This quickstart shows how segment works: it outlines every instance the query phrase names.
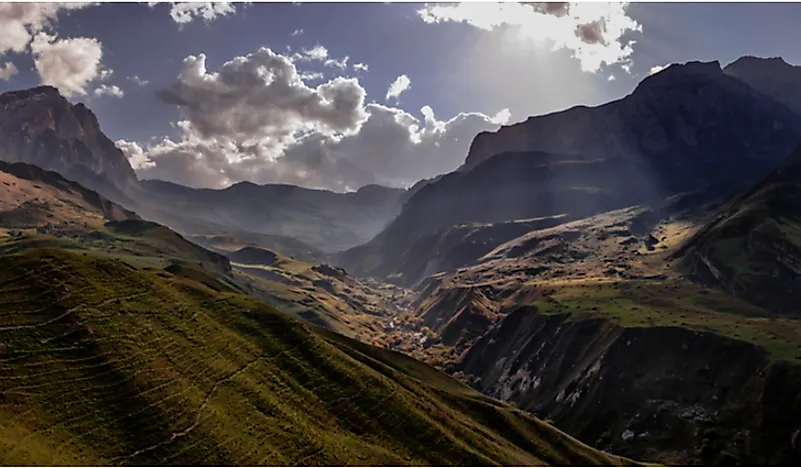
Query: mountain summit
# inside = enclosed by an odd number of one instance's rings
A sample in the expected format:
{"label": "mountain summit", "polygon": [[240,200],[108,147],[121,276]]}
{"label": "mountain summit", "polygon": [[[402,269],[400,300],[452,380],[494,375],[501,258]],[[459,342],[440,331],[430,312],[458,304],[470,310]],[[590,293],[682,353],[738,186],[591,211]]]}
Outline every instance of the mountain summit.
{"label": "mountain summit", "polygon": [[23,162],[36,165],[45,169],[54,170],[93,189],[103,181],[109,181],[119,190],[138,180],[126,157],[102,132],[94,114],[83,104],[71,104],[54,87],[42,86],[26,90],[9,92],[0,95],[0,159],[12,162]]}

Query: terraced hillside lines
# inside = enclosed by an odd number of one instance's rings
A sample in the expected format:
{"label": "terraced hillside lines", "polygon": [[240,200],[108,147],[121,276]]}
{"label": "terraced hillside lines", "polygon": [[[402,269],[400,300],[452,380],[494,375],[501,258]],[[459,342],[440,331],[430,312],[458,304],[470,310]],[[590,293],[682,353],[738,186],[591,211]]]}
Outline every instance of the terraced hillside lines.
{"label": "terraced hillside lines", "polygon": [[56,250],[32,250],[0,258],[0,399],[0,463],[16,465],[264,465],[364,465],[621,464],[627,461],[602,453],[507,405],[483,396],[419,362],[305,324],[241,293],[214,290],[186,276],[136,268],[122,261]]}

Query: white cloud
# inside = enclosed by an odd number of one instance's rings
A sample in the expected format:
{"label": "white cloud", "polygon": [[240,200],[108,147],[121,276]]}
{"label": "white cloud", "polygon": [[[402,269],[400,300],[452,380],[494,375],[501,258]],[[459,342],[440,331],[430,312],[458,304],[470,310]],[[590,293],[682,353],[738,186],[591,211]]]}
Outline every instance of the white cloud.
{"label": "white cloud", "polygon": [[10,78],[18,73],[17,67],[11,62],[7,62],[3,65],[0,65],[0,79],[5,81],[10,79]]}
{"label": "white cloud", "polygon": [[223,64],[218,72],[208,72],[205,65],[206,57],[202,54],[185,58],[176,81],[170,88],[159,93],[164,101],[176,105],[183,110],[194,131],[206,138],[222,136],[248,140],[264,138],[283,139],[300,131],[347,132],[357,128],[366,117],[363,108],[365,92],[356,79],[337,77],[312,89],[305,85],[290,57],[276,53],[265,47],[256,52],[234,59]]}
{"label": "white cloud", "polygon": [[361,63],[357,63],[353,65],[354,70],[359,71],[368,71],[369,67],[367,64]]}
{"label": "white cloud", "polygon": [[86,95],[86,86],[99,76],[99,67],[102,56],[102,46],[96,39],[82,38],[56,39],[56,36],[50,36],[43,32],[39,32],[31,43],[31,48],[35,66],[43,84],[55,86],[63,94],[68,97],[74,94]]}
{"label": "white cloud", "polygon": [[98,79],[102,81],[103,80],[105,80],[109,78],[113,75],[114,71],[113,69],[101,69],[99,73]]}
{"label": "white cloud", "polygon": [[517,27],[523,36],[538,41],[548,41],[554,50],[563,49],[570,50],[585,72],[597,72],[603,64],[631,64],[632,43],[624,44],[622,37],[628,31],[641,31],[641,25],[627,15],[626,9],[629,3],[509,3],[478,3],[440,4],[423,7],[417,13],[426,23],[462,22],[484,30],[491,31],[506,26]]}
{"label": "white cloud", "polygon": [[432,109],[427,106],[421,110],[422,119],[396,108],[364,102],[365,92],[358,80],[338,77],[316,87],[308,87],[303,83],[291,57],[261,49],[256,52],[228,61],[213,73],[205,69],[205,55],[187,57],[174,84],[160,95],[165,102],[176,104],[186,117],[176,124],[180,131],[179,139],[161,138],[144,147],[121,140],[116,144],[125,152],[142,178],[160,178],[196,187],[222,187],[241,180],[249,180],[259,183],[285,183],[338,190],[354,189],[367,184],[410,185],[422,178],[453,170],[461,164],[473,138],[480,131],[496,129],[510,117],[507,109],[492,117],[476,113],[463,113],[444,121],[437,120]]}
{"label": "white cloud", "polygon": [[296,53],[293,57],[294,60],[318,60],[322,61],[328,57],[328,50],[323,46],[319,45],[315,45],[312,49],[303,49],[301,53]]}
{"label": "white cloud", "polygon": [[149,82],[149,81],[141,78],[137,75],[135,75],[128,78],[128,79],[132,81],[139,86],[144,86],[150,83]]}
{"label": "white cloud", "polygon": [[338,68],[344,70],[347,68],[347,63],[349,59],[349,56],[346,56],[342,59],[329,59],[325,61],[325,66]]}
{"label": "white cloud", "polygon": [[93,94],[98,97],[103,96],[110,96],[120,98],[124,96],[124,92],[118,86],[114,85],[109,85],[103,84],[94,90]]}
{"label": "white cloud", "polygon": [[66,3],[31,3],[1,2],[0,7],[0,56],[10,52],[20,53],[25,51],[33,36],[49,27],[55,22],[58,15],[63,11],[79,9],[90,5],[84,2]]}
{"label": "white cloud", "polygon": [[397,99],[405,91],[411,88],[411,82],[409,78],[405,74],[397,77],[389,87],[386,95],[385,99],[388,100],[392,98]]}
{"label": "white cloud", "polygon": [[[191,22],[195,19],[202,19],[206,22],[210,22],[216,18],[232,14],[236,11],[235,6],[230,2],[196,2],[191,3],[185,2],[170,3],[170,15],[174,22],[180,25],[186,24]],[[153,6],[156,2],[150,2],[148,5]]]}
{"label": "white cloud", "polygon": [[304,30],[302,29],[295,29],[291,34],[291,36],[298,36],[303,34],[304,32]]}
{"label": "white cloud", "polygon": [[325,78],[324,74],[320,72],[303,72],[299,74],[300,78],[304,81],[308,81],[321,80]]}
{"label": "white cloud", "polygon": [[650,69],[649,74],[650,75],[652,75],[660,72],[667,68],[669,65],[670,64],[666,65],[660,65],[654,66]]}
{"label": "white cloud", "polygon": [[146,169],[154,166],[154,163],[150,162],[141,147],[135,142],[130,142],[122,139],[115,141],[115,144],[127,157],[131,165],[135,170]]}

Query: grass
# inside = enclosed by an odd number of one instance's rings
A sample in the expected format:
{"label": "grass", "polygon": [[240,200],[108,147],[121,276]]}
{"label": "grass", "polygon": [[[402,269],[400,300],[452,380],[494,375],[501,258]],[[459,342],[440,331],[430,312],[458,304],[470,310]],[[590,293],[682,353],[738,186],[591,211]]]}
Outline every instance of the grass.
{"label": "grass", "polygon": [[186,275],[139,268],[119,260],[54,249],[33,249],[1,258],[0,283],[0,463],[15,465],[266,465],[410,465],[452,465],[621,464],[627,461],[595,451],[540,421],[472,391],[426,365],[400,355],[365,345],[301,322],[243,294],[213,289]]}
{"label": "grass", "polygon": [[775,359],[796,362],[801,353],[801,321],[770,314],[759,308],[719,291],[709,290],[682,280],[675,281],[599,282],[566,283],[552,287],[553,292],[546,298],[534,301],[539,311],[546,314],[571,313],[571,321],[597,317],[606,319],[623,327],[679,327],[697,331],[709,332],[761,346]]}

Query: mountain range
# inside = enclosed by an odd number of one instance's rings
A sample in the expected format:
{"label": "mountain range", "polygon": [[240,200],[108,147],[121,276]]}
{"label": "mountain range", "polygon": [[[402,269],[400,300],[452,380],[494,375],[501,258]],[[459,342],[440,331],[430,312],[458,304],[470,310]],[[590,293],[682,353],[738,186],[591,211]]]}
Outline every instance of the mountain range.
{"label": "mountain range", "polygon": [[0,94],[0,210],[0,255],[8,266],[0,276],[0,361],[0,411],[9,423],[0,427],[0,461],[18,464],[545,464],[631,464],[633,459],[670,464],[791,464],[801,462],[801,319],[796,304],[800,294],[801,68],[775,58],[744,57],[722,68],[718,62],[675,64],[644,79],[629,96],[597,107],[580,106],[476,135],[462,167],[403,189],[371,186],[346,194],[289,186],[241,182],[223,189],[196,189],[164,181],[140,180],[85,106],[71,103],[50,86]]}

